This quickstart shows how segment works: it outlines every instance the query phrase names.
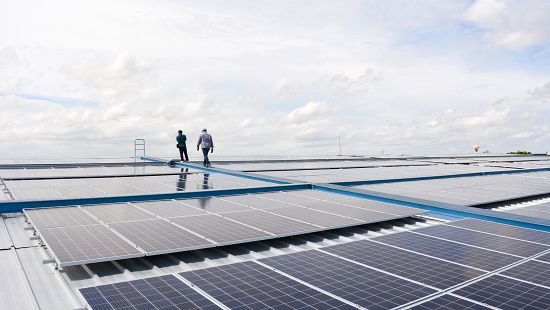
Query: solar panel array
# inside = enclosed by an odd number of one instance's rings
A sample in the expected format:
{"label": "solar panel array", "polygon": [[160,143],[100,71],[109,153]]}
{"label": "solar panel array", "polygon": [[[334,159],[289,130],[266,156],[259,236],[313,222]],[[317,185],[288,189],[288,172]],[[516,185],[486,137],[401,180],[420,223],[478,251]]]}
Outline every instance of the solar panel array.
{"label": "solar panel array", "polygon": [[[550,304],[550,288],[548,284],[550,264],[536,259],[550,254],[550,245],[538,248],[532,256],[520,257],[485,248],[490,243],[478,244],[470,240],[450,241],[458,226],[467,225],[485,228],[492,232],[475,231],[490,237],[506,238],[519,241],[519,235],[530,236],[549,233],[482,221],[469,219],[451,223],[457,226],[440,225],[441,231],[448,234],[436,237],[414,232],[402,232],[364,240],[243,262],[183,272],[175,276],[167,276],[172,282],[165,288],[176,287],[176,293],[160,295],[150,290],[158,302],[168,302],[169,297],[186,292],[195,299],[205,298],[215,304],[234,309],[338,309],[344,308],[391,309],[395,308],[418,309],[490,309],[494,307],[502,309],[547,309]],[[106,286],[86,288],[80,290],[93,309],[109,309],[109,299],[115,301],[137,298],[140,304],[145,303],[139,292],[133,289],[135,280]],[[415,237],[423,244],[426,237],[432,240],[435,251],[427,253],[424,247],[415,247]],[[508,258],[499,260],[500,267],[487,268],[487,263],[499,257]],[[405,234],[409,247],[402,247],[394,241]],[[158,277],[138,281],[154,283],[164,281]],[[495,254],[487,258],[483,264],[475,263],[490,253]],[[439,241],[455,245],[450,247],[439,247]],[[504,234],[494,235],[495,228]]]}
{"label": "solar panel array", "polygon": [[547,202],[538,204],[526,206],[520,206],[516,208],[512,209],[506,209],[498,210],[504,212],[509,213],[528,216],[550,220],[550,202]]}
{"label": "solar panel array", "polygon": [[[67,237],[67,229],[76,232],[80,227],[84,230],[99,229],[113,242],[133,246],[140,255],[155,255],[267,239],[390,220],[421,214],[423,210],[367,201],[356,198],[340,199],[341,195],[322,193],[318,191],[308,190],[304,191],[268,193],[263,194],[144,202],[92,205],[58,208],[30,209],[24,212],[47,244],[51,244],[50,248],[61,266],[78,264],[81,256],[83,262],[115,260],[118,256],[100,247],[94,250],[87,248],[95,244],[81,241],[78,236],[68,236],[73,239],[71,247],[64,248],[61,241]],[[87,256],[81,253],[94,253]],[[72,258],[72,252],[78,252]]]}
{"label": "solar panel array", "polygon": [[185,172],[185,168],[175,168],[165,165],[140,163],[136,165],[129,165],[111,166],[107,167],[103,166],[90,167],[82,166],[76,166],[68,168],[61,168],[50,166],[51,167],[33,168],[0,169],[0,177],[7,179],[20,179],[43,178],[57,178],[68,177],[91,176],[120,176],[137,175],[160,174],[175,174]]}
{"label": "solar panel array", "polygon": [[314,183],[326,183],[383,180],[409,178],[443,176],[467,173],[472,173],[496,171],[511,170],[506,168],[473,166],[471,165],[431,165],[427,166],[414,166],[366,168],[306,170],[258,172],[259,174],[291,179]]}
{"label": "solar panel array", "polygon": [[538,177],[535,173],[523,173],[511,175],[491,175],[459,178],[453,179],[438,179],[417,181],[356,186],[359,188],[379,192],[398,195],[444,203],[448,203],[458,205],[473,205],[505,200],[534,195],[546,194],[550,193],[550,183],[547,179]]}
{"label": "solar panel array", "polygon": [[271,183],[218,174],[198,173],[191,174],[150,176],[122,177],[87,178],[63,179],[21,180],[4,181],[10,192],[16,200],[33,200],[56,199],[86,198],[154,194],[169,193],[187,191],[198,191],[212,189],[232,189],[250,187],[267,186]]}

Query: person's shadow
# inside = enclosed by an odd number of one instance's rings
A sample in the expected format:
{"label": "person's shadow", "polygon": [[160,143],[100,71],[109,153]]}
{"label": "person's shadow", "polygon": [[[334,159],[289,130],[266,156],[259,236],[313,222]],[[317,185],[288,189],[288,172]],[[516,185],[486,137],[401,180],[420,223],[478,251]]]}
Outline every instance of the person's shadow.
{"label": "person's shadow", "polygon": [[185,191],[186,189],[187,178],[188,168],[181,168],[177,184],[177,191]]}

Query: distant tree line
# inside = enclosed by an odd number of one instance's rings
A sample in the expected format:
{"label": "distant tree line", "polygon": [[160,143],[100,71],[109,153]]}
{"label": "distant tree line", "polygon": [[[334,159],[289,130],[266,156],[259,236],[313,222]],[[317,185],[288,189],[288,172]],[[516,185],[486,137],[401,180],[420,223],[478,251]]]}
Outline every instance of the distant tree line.
{"label": "distant tree line", "polygon": [[529,151],[523,151],[520,150],[516,151],[508,152],[508,154],[520,154],[522,155],[533,154]]}

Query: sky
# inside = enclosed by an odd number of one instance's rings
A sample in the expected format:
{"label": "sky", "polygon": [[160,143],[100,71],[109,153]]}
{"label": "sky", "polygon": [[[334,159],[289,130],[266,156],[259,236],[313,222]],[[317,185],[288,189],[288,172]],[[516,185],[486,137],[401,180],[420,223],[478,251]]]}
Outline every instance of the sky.
{"label": "sky", "polygon": [[175,137],[179,128],[187,135],[192,157],[200,156],[194,149],[201,128],[207,128],[214,138],[216,156],[331,156],[339,153],[339,138],[343,154],[366,155],[391,154],[447,154],[472,153],[472,144],[479,144],[482,151],[500,153],[518,150],[550,152],[550,1],[459,0],[371,1],[338,0],[332,1],[220,1],[140,0],[52,1],[0,0],[0,158],[29,157],[95,157],[134,156],[134,138],[145,138],[148,155],[177,156]]}

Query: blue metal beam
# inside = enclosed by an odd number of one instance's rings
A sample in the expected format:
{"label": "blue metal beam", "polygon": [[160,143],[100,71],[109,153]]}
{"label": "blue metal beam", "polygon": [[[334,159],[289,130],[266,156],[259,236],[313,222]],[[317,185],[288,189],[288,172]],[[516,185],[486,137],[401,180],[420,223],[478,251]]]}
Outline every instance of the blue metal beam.
{"label": "blue metal beam", "polygon": [[0,201],[0,213],[9,213],[20,212],[24,209],[48,207],[54,207],[80,205],[131,202],[154,200],[197,198],[208,197],[232,195],[285,191],[312,189],[311,184],[284,184],[280,185],[260,187],[254,187],[235,189],[205,190],[199,191],[180,192],[157,194],[150,194],[126,196],[103,197],[71,199],[39,200],[18,200]]}
{"label": "blue metal beam", "polygon": [[[190,168],[207,172],[212,173],[216,173],[260,181],[273,183],[278,184],[288,184],[303,183],[303,182],[295,180],[280,178],[258,174],[255,174],[232,170],[216,167],[205,167],[200,165],[194,164],[187,162],[172,162],[173,165],[180,168]],[[153,162],[160,162],[168,164],[170,163],[165,161],[164,160],[152,157],[142,156],[144,157],[140,157],[141,160],[145,160]]]}
{"label": "blue metal beam", "polygon": [[366,190],[346,187],[332,184],[313,184],[313,189],[347,195],[367,199],[399,205],[407,207],[412,207],[445,214],[445,215],[464,218],[468,217],[522,227],[550,232],[550,221],[547,220],[501,212],[491,210],[460,206],[449,204],[437,203],[430,201],[389,194],[384,194]]}

